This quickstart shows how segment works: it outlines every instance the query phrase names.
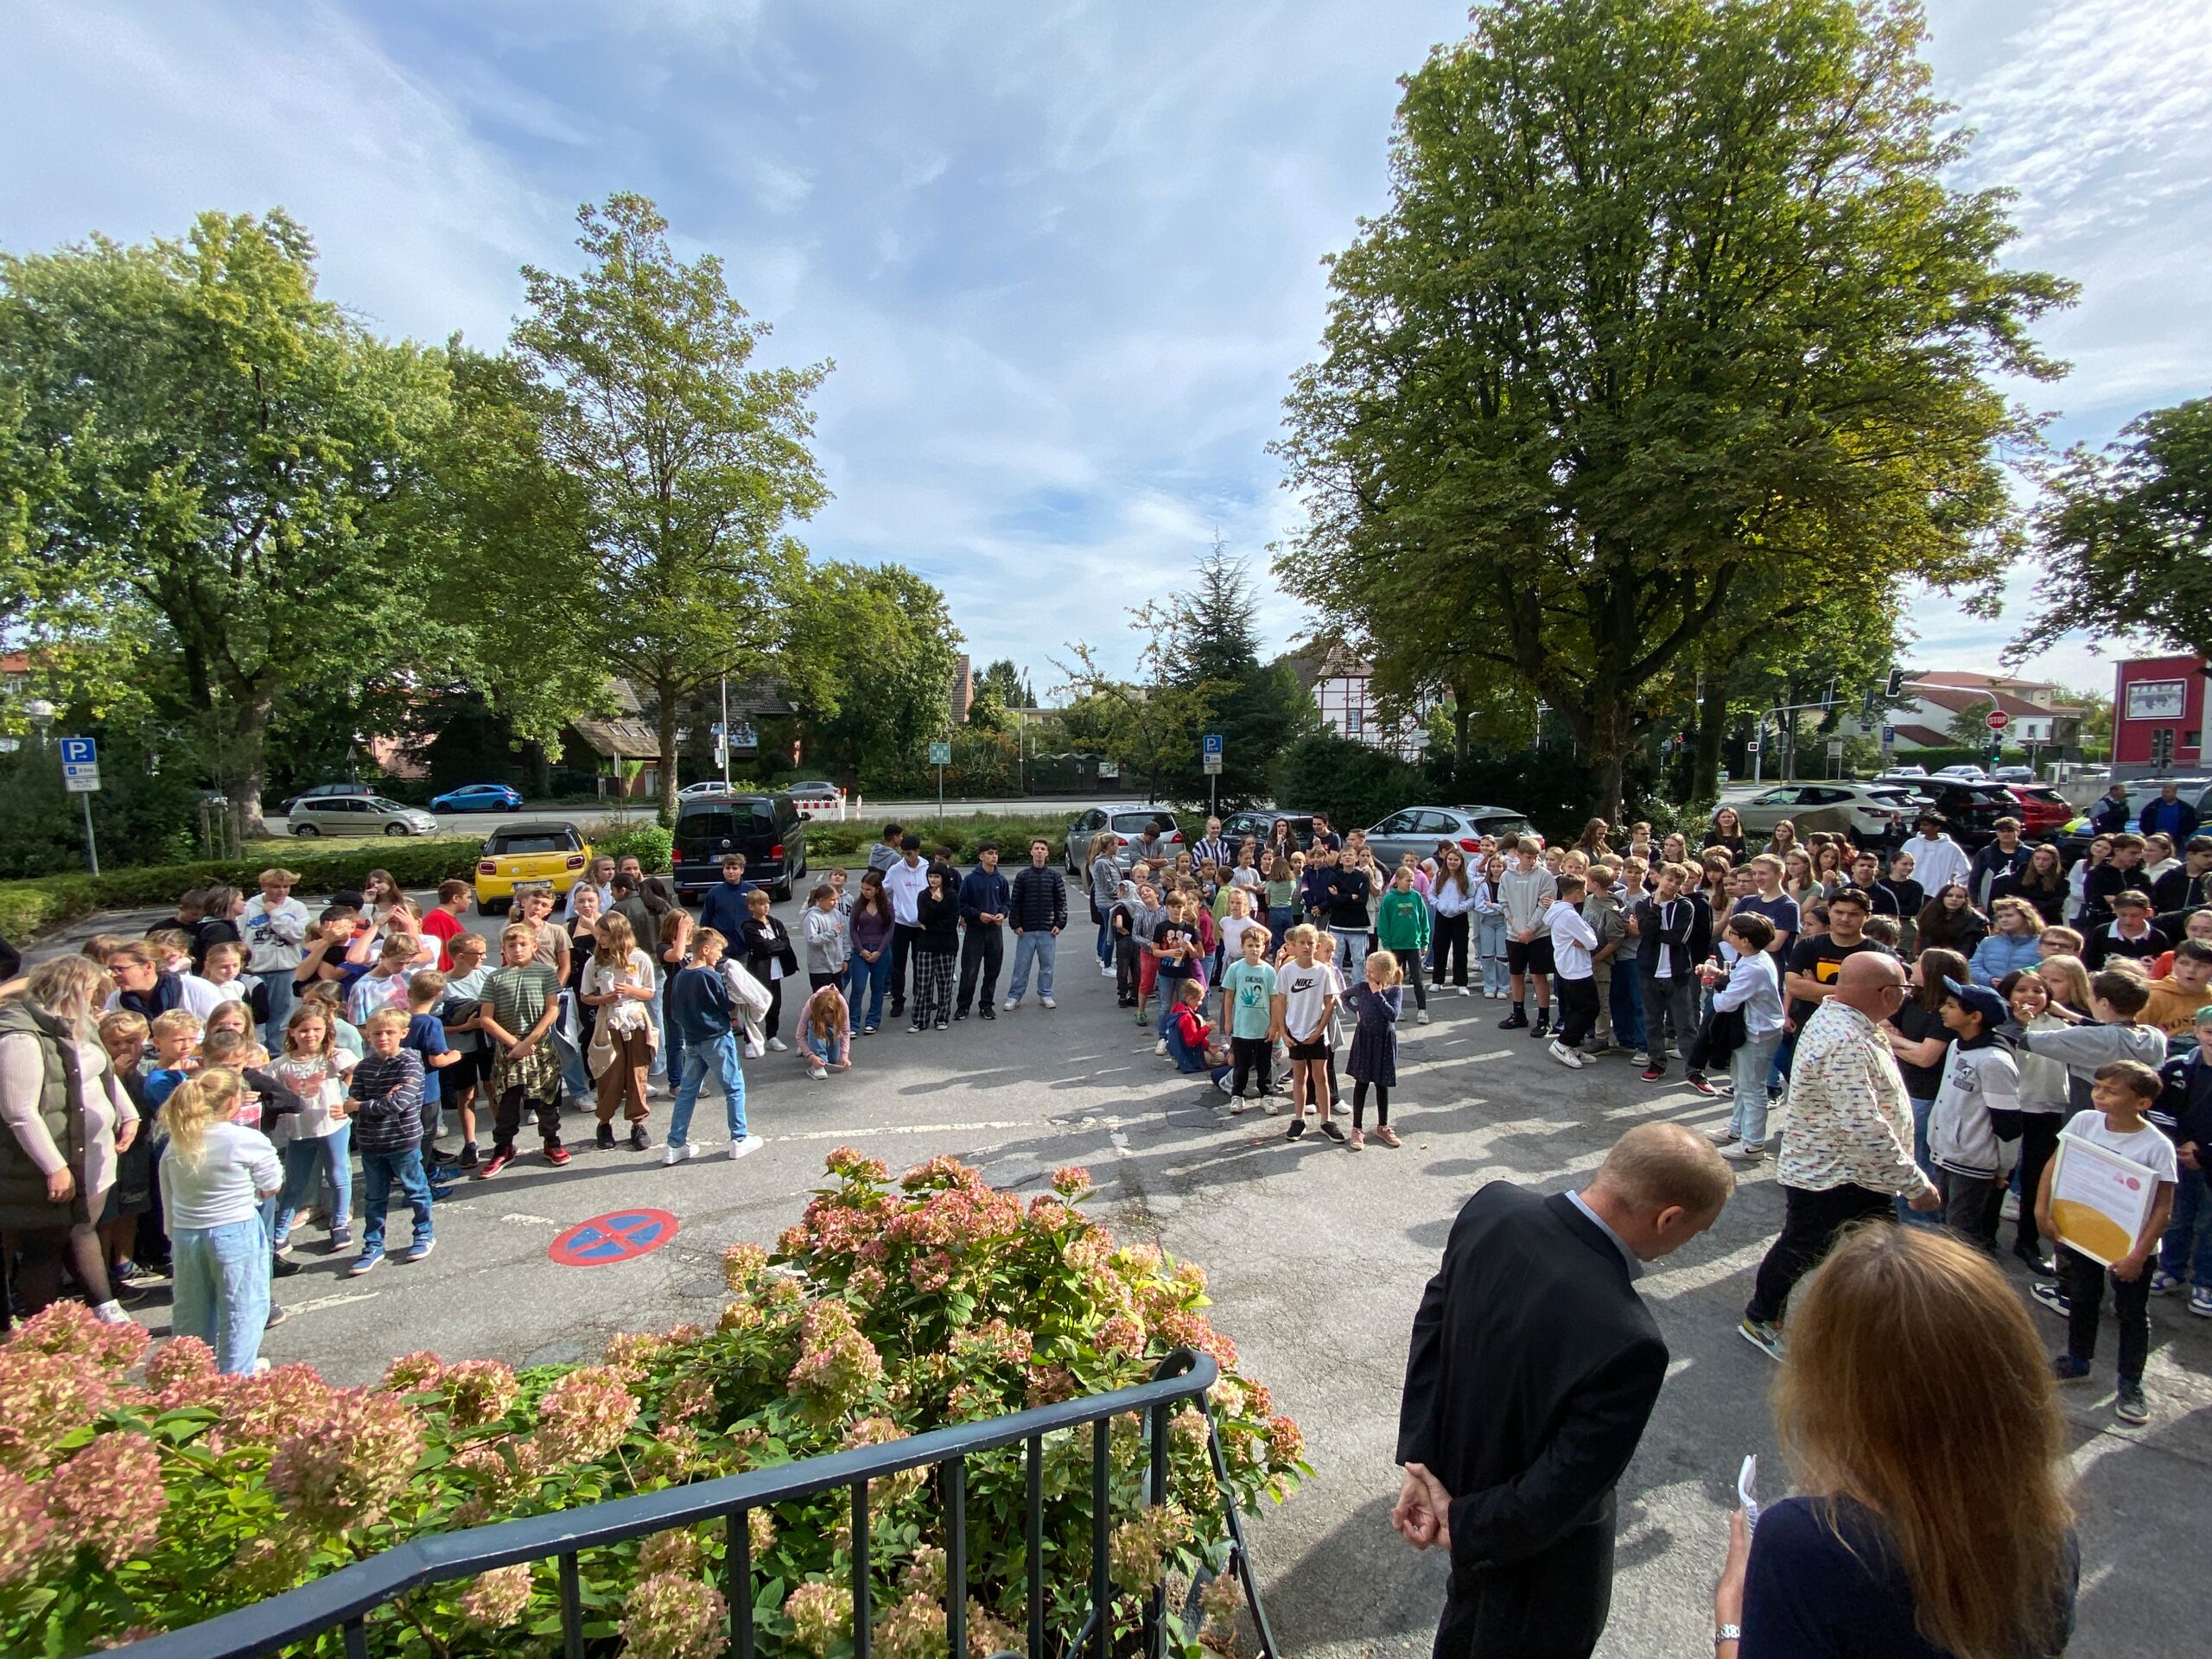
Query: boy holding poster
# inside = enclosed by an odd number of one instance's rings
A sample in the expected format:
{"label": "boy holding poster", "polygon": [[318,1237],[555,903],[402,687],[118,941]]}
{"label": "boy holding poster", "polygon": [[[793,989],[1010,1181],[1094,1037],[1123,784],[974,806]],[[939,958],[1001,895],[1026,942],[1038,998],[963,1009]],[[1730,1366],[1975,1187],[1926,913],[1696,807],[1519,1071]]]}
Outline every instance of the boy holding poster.
{"label": "boy holding poster", "polygon": [[[2162,1081],[2151,1067],[2134,1061],[2116,1061],[2097,1068],[2092,1084],[2093,1109],[2079,1113],[2067,1124],[2063,1135],[2148,1170],[2155,1179],[2155,1192],[2141,1224],[2119,1254],[2108,1254],[2120,1346],[2115,1414],[2124,1423],[2140,1424],[2149,1420],[2141,1380],[2149,1342],[2149,1262],[2167,1224],[2179,1174],[2173,1144],[2148,1121],[2145,1110],[2160,1094]],[[2121,1239],[2095,1240],[2099,1228],[2120,1231],[2108,1217],[2079,1200],[2053,1195],[2065,1177],[2065,1141],[2060,1157],[2046,1168],[2037,1199],[2037,1224],[2055,1241],[2068,1300],[2069,1348],[2054,1361],[2054,1373],[2061,1382],[2086,1377],[2094,1353],[2107,1268],[2077,1245],[2120,1247]]]}

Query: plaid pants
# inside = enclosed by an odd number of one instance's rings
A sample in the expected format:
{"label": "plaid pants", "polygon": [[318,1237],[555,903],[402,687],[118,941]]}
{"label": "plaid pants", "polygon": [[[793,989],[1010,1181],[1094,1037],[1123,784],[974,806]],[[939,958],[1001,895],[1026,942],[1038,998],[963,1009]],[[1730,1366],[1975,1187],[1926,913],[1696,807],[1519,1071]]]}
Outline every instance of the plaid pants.
{"label": "plaid pants", "polygon": [[914,995],[913,1029],[920,1030],[940,1020],[949,1020],[951,1010],[951,993],[955,958],[951,954],[918,950],[913,953]]}

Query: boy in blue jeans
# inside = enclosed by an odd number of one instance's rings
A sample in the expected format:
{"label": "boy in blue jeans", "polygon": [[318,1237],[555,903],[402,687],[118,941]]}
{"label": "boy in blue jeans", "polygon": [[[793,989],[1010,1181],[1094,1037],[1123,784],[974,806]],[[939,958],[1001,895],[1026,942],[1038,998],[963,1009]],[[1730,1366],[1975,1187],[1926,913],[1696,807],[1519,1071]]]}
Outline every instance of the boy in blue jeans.
{"label": "boy in blue jeans", "polygon": [[2171,1222],[2163,1236],[2150,1288],[2152,1294],[2162,1294],[2187,1284],[2190,1313],[2212,1319],[2212,1192],[2208,1192],[2206,1168],[2212,1157],[2212,1005],[2198,1009],[2195,1017],[2196,1049],[2168,1059],[2160,1069],[2161,1094],[2146,1116],[2176,1144],[2179,1171]]}
{"label": "boy in blue jeans", "polygon": [[688,1141],[688,1130],[697,1100],[710,1069],[717,1076],[725,1096],[732,1160],[747,1156],[766,1143],[764,1138],[749,1134],[734,1009],[720,969],[728,942],[718,930],[702,927],[694,937],[692,962],[670,982],[666,994],[666,1014],[671,1025],[683,1033],[683,1072],[677,1087],[670,1115],[664,1161],[669,1166],[697,1156],[700,1148]]}
{"label": "boy in blue jeans", "polygon": [[413,1233],[404,1262],[418,1262],[428,1258],[433,1249],[431,1197],[421,1156],[424,1070],[420,1055],[405,1046],[410,1016],[401,1007],[387,1006],[372,1012],[361,1029],[368,1052],[355,1068],[349,1084],[354,1146],[361,1156],[365,1212],[362,1253],[348,1269],[348,1276],[361,1276],[383,1262],[386,1207],[391,1186],[397,1183],[411,1210]]}

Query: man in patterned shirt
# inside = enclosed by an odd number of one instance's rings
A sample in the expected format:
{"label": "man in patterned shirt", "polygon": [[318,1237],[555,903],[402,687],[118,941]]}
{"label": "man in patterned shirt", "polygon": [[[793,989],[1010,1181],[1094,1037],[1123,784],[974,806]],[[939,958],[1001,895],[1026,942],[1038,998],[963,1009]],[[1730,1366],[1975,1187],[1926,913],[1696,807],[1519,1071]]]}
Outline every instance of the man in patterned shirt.
{"label": "man in patterned shirt", "polygon": [[1904,1084],[1883,1029],[1907,992],[1904,967],[1886,953],[1869,950],[1842,961],[1831,997],[1821,1003],[1802,1027],[1784,1107],[1782,1152],[1777,1172],[1786,1201],[1783,1230],[1759,1267],[1740,1329],[1745,1338],[1777,1360],[1782,1353],[1783,1312],[1794,1285],[1821,1261],[1844,1228],[1864,1219],[1894,1217],[1896,1199],[1905,1198],[1915,1211],[1935,1211],[1942,1202],[1936,1188],[1914,1162],[1912,1117]]}

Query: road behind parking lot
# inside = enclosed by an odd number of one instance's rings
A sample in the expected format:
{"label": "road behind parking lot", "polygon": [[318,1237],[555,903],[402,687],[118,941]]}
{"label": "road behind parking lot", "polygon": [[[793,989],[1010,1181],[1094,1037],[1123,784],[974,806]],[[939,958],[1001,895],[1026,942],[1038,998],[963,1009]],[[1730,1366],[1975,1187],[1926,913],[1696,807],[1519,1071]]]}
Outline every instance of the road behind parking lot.
{"label": "road behind parking lot", "polygon": [[[709,1159],[666,1171],[654,1154],[591,1151],[588,1116],[569,1118],[575,1161],[556,1171],[530,1153],[493,1183],[465,1183],[437,1214],[437,1255],[353,1281],[312,1243],[276,1295],[292,1314],[264,1351],[278,1361],[308,1359],[346,1381],[373,1379],[393,1354],[417,1348],[526,1362],[588,1358],[611,1333],[708,1317],[721,1303],[720,1250],[738,1239],[768,1243],[797,1216],[830,1148],[849,1143],[900,1168],[941,1152],[970,1160],[997,1183],[1035,1191],[1050,1168],[1081,1162],[1098,1181],[1097,1211],[1121,1234],[1147,1236],[1210,1269],[1215,1319],[1306,1432],[1315,1478],[1255,1535],[1269,1610],[1287,1650],[1297,1655],[1425,1655],[1443,1592],[1443,1560],[1412,1553],[1389,1531],[1392,1450],[1408,1328],[1457,1207],[1492,1178],[1554,1191],[1586,1175],[1626,1127],[1658,1116],[1716,1127],[1727,1104],[1645,1084],[1618,1058],[1569,1073],[1521,1034],[1497,1031],[1497,1003],[1445,997],[1432,1027],[1406,1026],[1394,1119],[1407,1144],[1352,1154],[1313,1135],[1286,1144],[1281,1118],[1226,1116],[1213,1093],[1159,1060],[1089,962],[1080,929],[1064,939],[1056,1012],[1035,1007],[918,1037],[892,1030],[856,1042],[853,1072],[815,1084],[788,1054],[747,1063],[753,1127],[770,1144],[742,1164]],[[1742,1455],[1757,1451],[1777,1494],[1783,1470],[1764,1400],[1773,1367],[1734,1332],[1752,1268],[1780,1219],[1770,1164],[1749,1181],[1713,1230],[1640,1281],[1675,1354],[1669,1382],[1621,1491],[1619,1573],[1604,1655],[1622,1658],[1709,1652],[1709,1596]],[[2199,1656],[2211,1599],[2197,1563],[2212,1458],[2212,1325],[2154,1300],[2150,1426],[2122,1430],[2110,1415],[2109,1338],[2094,1384],[2066,1394],[2081,1490],[2083,1571],[2078,1655]],[[558,1230],[592,1215],[644,1204],[674,1211],[682,1228],[672,1245],[636,1261],[590,1270],[552,1266],[545,1250]],[[709,1096],[695,1121],[715,1141],[720,1109]],[[167,1311],[156,1304],[140,1315],[160,1330]],[[2055,1344],[2060,1323],[2037,1313]]]}

